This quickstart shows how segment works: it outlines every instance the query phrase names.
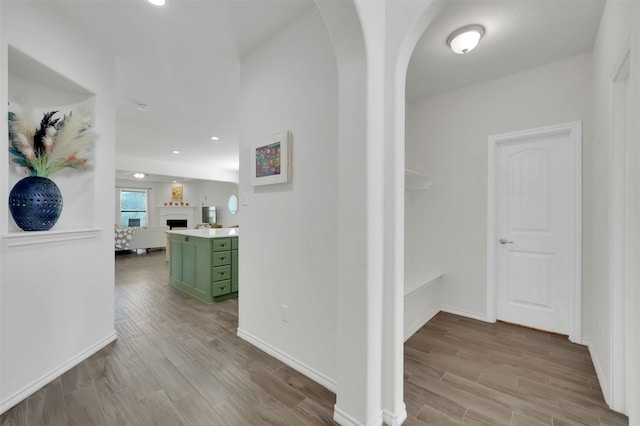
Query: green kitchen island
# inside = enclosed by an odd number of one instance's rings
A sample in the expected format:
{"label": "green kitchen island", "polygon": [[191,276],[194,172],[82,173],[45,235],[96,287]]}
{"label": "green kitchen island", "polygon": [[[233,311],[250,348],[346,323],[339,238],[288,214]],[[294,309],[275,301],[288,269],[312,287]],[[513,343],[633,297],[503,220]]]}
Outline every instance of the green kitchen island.
{"label": "green kitchen island", "polygon": [[176,230],[167,231],[169,248],[169,281],[171,285],[206,303],[213,303],[237,297],[238,293],[238,260],[239,228],[216,228],[212,229]]}

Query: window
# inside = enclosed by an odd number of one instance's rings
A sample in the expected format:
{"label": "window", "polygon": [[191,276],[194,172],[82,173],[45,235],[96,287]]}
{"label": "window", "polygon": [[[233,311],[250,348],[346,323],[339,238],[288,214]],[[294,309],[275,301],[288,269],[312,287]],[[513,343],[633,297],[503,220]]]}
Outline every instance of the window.
{"label": "window", "polygon": [[147,226],[147,190],[131,189],[120,189],[120,226],[123,227],[138,226],[143,227]]}

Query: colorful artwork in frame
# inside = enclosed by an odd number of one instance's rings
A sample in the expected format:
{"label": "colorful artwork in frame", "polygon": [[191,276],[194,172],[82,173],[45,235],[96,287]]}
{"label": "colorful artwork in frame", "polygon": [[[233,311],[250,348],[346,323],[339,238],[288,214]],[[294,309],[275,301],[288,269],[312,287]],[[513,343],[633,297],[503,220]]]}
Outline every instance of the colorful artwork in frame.
{"label": "colorful artwork in frame", "polygon": [[175,201],[179,201],[183,200],[183,185],[181,184],[172,184],[171,187],[171,199]]}
{"label": "colorful artwork in frame", "polygon": [[255,154],[256,156],[256,177],[262,177],[280,175],[281,171],[281,142],[277,142],[272,144],[256,148]]}
{"label": "colorful artwork in frame", "polygon": [[290,143],[290,131],[285,131],[261,139],[255,142],[251,146],[251,162],[252,166],[251,175],[251,185],[256,186],[288,182],[290,179],[290,163],[289,159]]}

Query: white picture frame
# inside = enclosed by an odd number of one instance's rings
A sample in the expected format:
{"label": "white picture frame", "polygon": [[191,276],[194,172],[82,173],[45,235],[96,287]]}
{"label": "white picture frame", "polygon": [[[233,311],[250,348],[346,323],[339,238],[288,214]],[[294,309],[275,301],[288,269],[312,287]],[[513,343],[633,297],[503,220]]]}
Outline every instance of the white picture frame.
{"label": "white picture frame", "polygon": [[251,186],[257,186],[284,183],[289,182],[291,177],[290,168],[290,131],[284,131],[263,138],[251,144],[250,149],[251,163]]}

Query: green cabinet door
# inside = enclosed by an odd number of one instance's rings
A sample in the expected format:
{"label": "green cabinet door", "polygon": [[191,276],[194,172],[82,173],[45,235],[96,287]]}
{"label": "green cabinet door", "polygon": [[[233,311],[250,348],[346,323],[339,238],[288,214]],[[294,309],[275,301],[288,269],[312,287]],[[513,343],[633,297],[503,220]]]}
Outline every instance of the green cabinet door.
{"label": "green cabinet door", "polygon": [[232,250],[231,253],[231,292],[238,292],[238,262],[239,250]]}
{"label": "green cabinet door", "polygon": [[211,282],[211,251],[210,240],[198,238],[198,244],[194,244],[195,250],[195,263],[194,268],[195,272],[194,287],[194,292],[200,295],[200,299],[209,301],[212,297]]}
{"label": "green cabinet door", "polygon": [[182,282],[182,243],[179,239],[172,236],[169,240],[170,258],[169,271],[170,281],[175,284]]}
{"label": "green cabinet door", "polygon": [[211,240],[203,238],[175,234],[170,236],[170,284],[175,287],[207,303],[212,303],[213,299],[211,283]]}
{"label": "green cabinet door", "polygon": [[195,268],[196,264],[195,250],[195,246],[188,241],[185,241],[182,245],[182,283],[187,286],[192,288],[195,287],[195,280],[196,272]]}

